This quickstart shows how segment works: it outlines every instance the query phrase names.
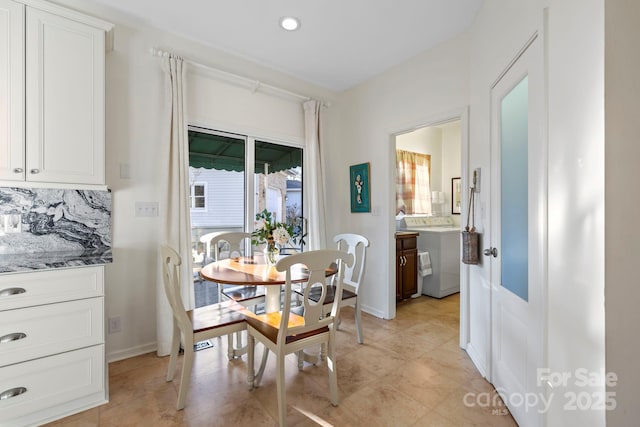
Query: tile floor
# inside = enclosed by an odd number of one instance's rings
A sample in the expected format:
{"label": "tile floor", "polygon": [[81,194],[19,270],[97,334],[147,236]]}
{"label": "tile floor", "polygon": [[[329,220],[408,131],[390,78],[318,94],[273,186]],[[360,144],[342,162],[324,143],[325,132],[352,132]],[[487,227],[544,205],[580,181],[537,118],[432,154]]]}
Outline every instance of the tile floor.
{"label": "tile floor", "polygon": [[[327,370],[324,365],[305,365],[303,373],[298,371],[295,358],[291,355],[286,367],[288,418],[288,426],[516,426],[515,422],[498,399],[494,399],[495,391],[477,372],[467,355],[458,345],[459,294],[439,300],[423,297],[398,304],[396,319],[387,321],[363,313],[365,344],[357,345],[352,308],[344,308],[341,329],[338,333],[338,376],[341,405],[332,408],[329,399]],[[249,392],[246,386],[246,357],[229,362],[226,357],[226,339],[213,339],[214,347],[196,352],[192,382],[184,411],[175,411],[179,378],[179,371],[172,383],[164,381],[169,357],[159,358],[152,353],[109,364],[110,403],[52,423],[56,426],[271,426],[278,425],[274,362],[271,357],[259,388]],[[495,406],[486,406],[487,401],[495,402]]]}

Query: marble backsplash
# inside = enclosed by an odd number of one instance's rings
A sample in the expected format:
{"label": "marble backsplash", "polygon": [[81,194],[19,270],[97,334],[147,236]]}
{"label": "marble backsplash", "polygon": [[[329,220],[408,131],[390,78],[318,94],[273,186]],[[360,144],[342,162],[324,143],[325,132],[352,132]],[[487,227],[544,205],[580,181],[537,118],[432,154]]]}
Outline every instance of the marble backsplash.
{"label": "marble backsplash", "polygon": [[[112,200],[110,191],[50,189],[0,188],[0,272],[34,268],[47,268],[59,266],[98,263],[111,262],[111,222]],[[37,266],[29,268],[28,260]],[[16,263],[22,264],[24,268],[19,268]]]}

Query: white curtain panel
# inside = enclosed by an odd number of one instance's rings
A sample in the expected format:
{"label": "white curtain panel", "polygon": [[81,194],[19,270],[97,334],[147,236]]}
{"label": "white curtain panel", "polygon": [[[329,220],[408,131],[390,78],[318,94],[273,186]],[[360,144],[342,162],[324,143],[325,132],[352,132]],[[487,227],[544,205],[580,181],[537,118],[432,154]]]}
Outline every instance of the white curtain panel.
{"label": "white curtain panel", "polygon": [[[181,295],[186,309],[191,310],[195,307],[193,281],[191,231],[189,202],[188,163],[188,139],[186,117],[186,65],[184,59],[171,55],[167,55],[162,58],[163,69],[165,73],[165,88],[166,92],[165,107],[165,137],[159,148],[164,155],[163,161],[159,166],[163,172],[164,189],[160,209],[160,215],[162,222],[161,241],[175,249],[183,257],[180,271]],[[162,356],[170,354],[173,321],[171,309],[165,295],[161,266],[158,262],[159,270],[157,292],[157,355]]]}
{"label": "white curtain panel", "polygon": [[310,250],[314,250],[326,248],[326,223],[324,181],[324,173],[321,155],[321,112],[322,106],[321,102],[314,100],[304,102],[305,131],[304,170],[304,205],[306,209],[305,215],[308,220],[308,231],[307,242]]}

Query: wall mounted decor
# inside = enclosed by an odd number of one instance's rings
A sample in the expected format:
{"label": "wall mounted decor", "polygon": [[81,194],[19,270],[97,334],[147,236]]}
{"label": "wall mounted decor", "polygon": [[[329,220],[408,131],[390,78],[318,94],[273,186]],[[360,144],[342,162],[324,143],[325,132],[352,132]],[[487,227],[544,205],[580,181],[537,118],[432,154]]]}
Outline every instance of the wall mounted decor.
{"label": "wall mounted decor", "polygon": [[350,166],[350,183],[351,205],[351,212],[371,212],[370,197],[370,164],[368,163],[359,164]]}
{"label": "wall mounted decor", "polygon": [[452,203],[451,210],[452,214],[457,214],[458,216],[461,212],[461,177],[454,177],[456,178],[451,178],[452,182],[451,193],[451,205]]}

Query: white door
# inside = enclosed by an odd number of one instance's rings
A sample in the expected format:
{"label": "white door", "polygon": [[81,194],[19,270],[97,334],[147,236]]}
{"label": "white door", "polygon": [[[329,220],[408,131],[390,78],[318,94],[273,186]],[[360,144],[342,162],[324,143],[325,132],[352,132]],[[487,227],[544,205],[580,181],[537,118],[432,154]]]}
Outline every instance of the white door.
{"label": "white door", "polygon": [[542,43],[535,36],[494,85],[491,92],[491,214],[490,246],[484,252],[490,262],[491,302],[491,381],[520,426],[536,426],[542,423],[543,400],[537,381],[537,369],[543,366],[544,345],[543,332],[544,251],[546,239],[546,163],[544,159],[545,147],[542,117],[544,97]]}

